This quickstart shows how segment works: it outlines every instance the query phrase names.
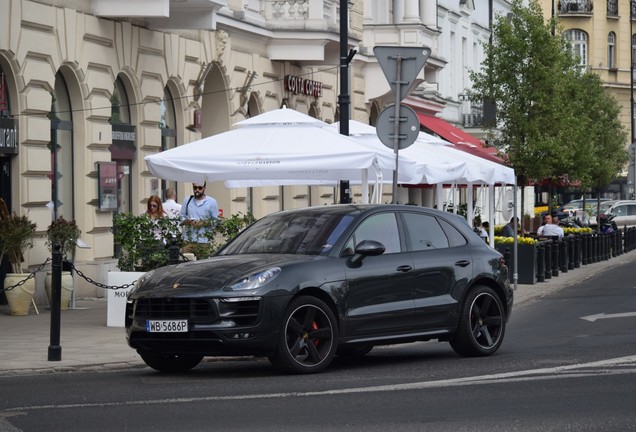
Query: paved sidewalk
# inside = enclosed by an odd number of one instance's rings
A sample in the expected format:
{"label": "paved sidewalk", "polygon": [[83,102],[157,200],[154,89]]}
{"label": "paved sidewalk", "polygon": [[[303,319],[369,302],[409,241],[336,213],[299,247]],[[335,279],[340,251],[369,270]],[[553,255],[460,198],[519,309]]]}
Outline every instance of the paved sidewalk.
{"label": "paved sidewalk", "polygon": [[[76,309],[61,312],[61,361],[48,361],[48,350],[50,343],[50,309],[46,306],[39,306],[39,316],[32,310],[29,316],[11,316],[7,305],[0,305],[0,376],[19,374],[63,372],[78,370],[96,370],[138,367],[145,367],[144,363],[134,350],[128,347],[123,327],[106,327],[107,311],[107,299],[88,298],[76,300]],[[625,263],[632,263],[636,261],[636,252],[631,252],[609,260],[587,265],[552,278],[545,282],[532,285],[519,285],[515,294],[515,305],[520,305]]]}

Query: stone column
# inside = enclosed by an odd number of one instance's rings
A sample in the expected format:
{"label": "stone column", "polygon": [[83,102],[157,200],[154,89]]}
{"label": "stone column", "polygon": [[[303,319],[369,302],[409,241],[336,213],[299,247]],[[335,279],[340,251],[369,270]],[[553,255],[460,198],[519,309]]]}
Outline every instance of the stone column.
{"label": "stone column", "polygon": [[421,20],[424,25],[431,27],[437,27],[437,4],[436,0],[419,0],[419,4]]}
{"label": "stone column", "polygon": [[420,7],[419,0],[404,0],[404,10],[403,23],[417,23],[421,22],[420,13]]}

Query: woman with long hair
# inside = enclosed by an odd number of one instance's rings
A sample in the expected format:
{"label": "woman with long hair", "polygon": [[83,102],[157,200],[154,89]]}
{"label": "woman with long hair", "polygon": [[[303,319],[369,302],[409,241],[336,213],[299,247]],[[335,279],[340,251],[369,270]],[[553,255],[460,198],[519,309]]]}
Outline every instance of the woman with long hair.
{"label": "woman with long hair", "polygon": [[147,208],[145,214],[149,216],[152,219],[157,219],[162,217],[166,217],[167,215],[163,208],[162,202],[159,196],[155,195],[151,195],[148,199],[147,204]]}

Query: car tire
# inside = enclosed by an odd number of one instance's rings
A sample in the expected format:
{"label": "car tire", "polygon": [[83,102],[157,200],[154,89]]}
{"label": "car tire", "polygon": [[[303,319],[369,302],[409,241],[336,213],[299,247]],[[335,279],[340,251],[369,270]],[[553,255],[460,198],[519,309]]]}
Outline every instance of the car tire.
{"label": "car tire", "polygon": [[168,373],[174,373],[187,371],[193,368],[199,364],[203,358],[203,355],[183,354],[160,354],[144,352],[139,353],[145,364],[158,371]]}
{"label": "car tire", "polygon": [[270,362],[278,369],[286,373],[305,374],[321,372],[331,363],[336,352],[338,343],[338,327],[336,319],[331,309],[320,299],[308,296],[303,296],[293,300],[288,306],[284,315],[280,331],[279,338],[275,353],[269,357]]}
{"label": "car tire", "polygon": [[484,286],[476,286],[468,293],[463,302],[461,309],[458,327],[455,335],[451,338],[450,343],[455,352],[463,356],[488,356],[494,354],[499,348],[504,339],[506,321],[505,312],[503,305],[499,297],[491,288]]}

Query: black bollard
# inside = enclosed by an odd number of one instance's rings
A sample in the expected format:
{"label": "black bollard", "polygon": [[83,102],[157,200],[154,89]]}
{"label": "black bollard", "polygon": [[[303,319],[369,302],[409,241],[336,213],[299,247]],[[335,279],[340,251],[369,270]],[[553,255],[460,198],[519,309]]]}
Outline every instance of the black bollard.
{"label": "black bollard", "polygon": [[559,259],[560,257],[559,266],[560,270],[564,273],[568,272],[568,247],[567,238],[563,237],[559,242]]}
{"label": "black bollard", "polygon": [[552,275],[552,241],[548,241],[544,243],[545,251],[545,279],[551,279]]}
{"label": "black bollard", "polygon": [[545,282],[545,250],[544,245],[541,241],[537,246],[537,261],[538,265],[537,270],[537,282]]}
{"label": "black bollard", "polygon": [[581,249],[582,239],[580,235],[578,235],[574,237],[574,268],[580,268],[581,266]]}
{"label": "black bollard", "polygon": [[581,262],[583,266],[588,264],[588,258],[589,238],[589,234],[584,234],[582,237],[581,248],[581,252],[582,258]]}
{"label": "black bollard", "polygon": [[62,348],[60,344],[61,310],[61,286],[62,264],[63,257],[62,252],[62,247],[60,243],[56,241],[53,245],[52,258],[52,283],[50,333],[50,344],[48,348],[48,361],[61,361]]}
{"label": "black bollard", "polygon": [[558,277],[559,275],[559,265],[560,261],[559,260],[560,253],[559,241],[557,240],[552,240],[552,276]]}

